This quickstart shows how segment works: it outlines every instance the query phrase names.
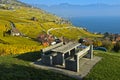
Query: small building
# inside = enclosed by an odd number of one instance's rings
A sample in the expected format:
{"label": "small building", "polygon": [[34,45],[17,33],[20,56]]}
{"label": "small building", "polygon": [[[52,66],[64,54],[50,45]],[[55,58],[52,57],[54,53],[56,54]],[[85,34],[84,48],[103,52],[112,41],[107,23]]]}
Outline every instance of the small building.
{"label": "small building", "polygon": [[116,41],[120,41],[120,37],[119,35],[116,39]]}
{"label": "small building", "polygon": [[16,28],[14,23],[10,21],[11,26],[10,27],[9,29],[7,25],[5,25],[6,29],[7,30],[3,32],[3,36],[9,35],[16,36],[23,36],[23,34]]}
{"label": "small building", "polygon": [[39,21],[38,20],[36,17],[33,17],[29,20],[35,21]]}
{"label": "small building", "polygon": [[[61,40],[52,35],[49,35],[44,33],[44,34],[40,34],[37,38],[38,41],[40,41],[44,46],[54,45],[61,42]],[[48,44],[46,45],[46,44]],[[44,44],[45,44],[45,45]]]}
{"label": "small building", "polygon": [[16,27],[14,23],[10,21],[11,27],[11,35],[14,36],[21,36],[22,35],[18,29]]}
{"label": "small building", "polygon": [[21,36],[21,34],[17,28],[13,27],[11,30],[11,35],[14,36]]}

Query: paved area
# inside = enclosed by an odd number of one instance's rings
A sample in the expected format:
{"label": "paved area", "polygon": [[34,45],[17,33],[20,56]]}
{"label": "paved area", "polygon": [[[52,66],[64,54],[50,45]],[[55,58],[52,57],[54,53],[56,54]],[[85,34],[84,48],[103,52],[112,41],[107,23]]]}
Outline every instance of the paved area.
{"label": "paved area", "polygon": [[59,67],[58,69],[58,66],[48,66],[44,65],[41,63],[41,59],[38,60],[38,61],[31,63],[31,65],[37,68],[43,69],[46,70],[51,70],[51,71],[66,75],[70,77],[77,78],[75,79],[82,80],[82,78],[86,76],[90,71],[94,65],[102,59],[101,57],[94,56],[94,58],[90,60],[90,59],[85,58],[81,58],[80,61],[80,72],[69,71],[69,70],[64,69],[64,67]]}

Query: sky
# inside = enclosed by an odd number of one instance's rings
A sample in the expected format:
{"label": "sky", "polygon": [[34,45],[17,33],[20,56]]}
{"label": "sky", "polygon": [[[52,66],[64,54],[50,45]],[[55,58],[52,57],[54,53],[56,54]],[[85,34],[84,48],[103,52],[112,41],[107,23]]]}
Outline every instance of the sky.
{"label": "sky", "polygon": [[39,4],[52,5],[64,3],[66,3],[78,5],[83,5],[92,4],[101,3],[113,5],[118,4],[120,4],[120,0],[19,0],[25,2],[25,3],[34,4]]}

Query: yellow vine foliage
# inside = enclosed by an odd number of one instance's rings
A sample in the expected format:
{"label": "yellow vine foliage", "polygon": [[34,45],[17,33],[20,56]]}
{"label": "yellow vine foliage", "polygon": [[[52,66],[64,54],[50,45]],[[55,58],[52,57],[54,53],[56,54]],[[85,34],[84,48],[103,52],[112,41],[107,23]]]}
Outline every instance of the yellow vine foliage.
{"label": "yellow vine foliage", "polygon": [[43,46],[31,45],[33,46],[23,45],[0,45],[0,55],[4,55],[17,54],[23,54],[28,52],[41,51],[39,50],[43,48]]}

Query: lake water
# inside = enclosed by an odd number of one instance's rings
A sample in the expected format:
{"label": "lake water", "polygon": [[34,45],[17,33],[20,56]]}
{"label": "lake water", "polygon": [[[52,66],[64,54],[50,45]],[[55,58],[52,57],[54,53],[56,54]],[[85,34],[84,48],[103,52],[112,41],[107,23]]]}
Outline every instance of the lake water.
{"label": "lake water", "polygon": [[94,32],[100,32],[104,33],[105,32],[116,33],[120,33],[120,17],[75,17],[73,18],[69,18],[69,19],[73,24],[74,25],[80,27],[84,27],[88,29],[89,31]]}

